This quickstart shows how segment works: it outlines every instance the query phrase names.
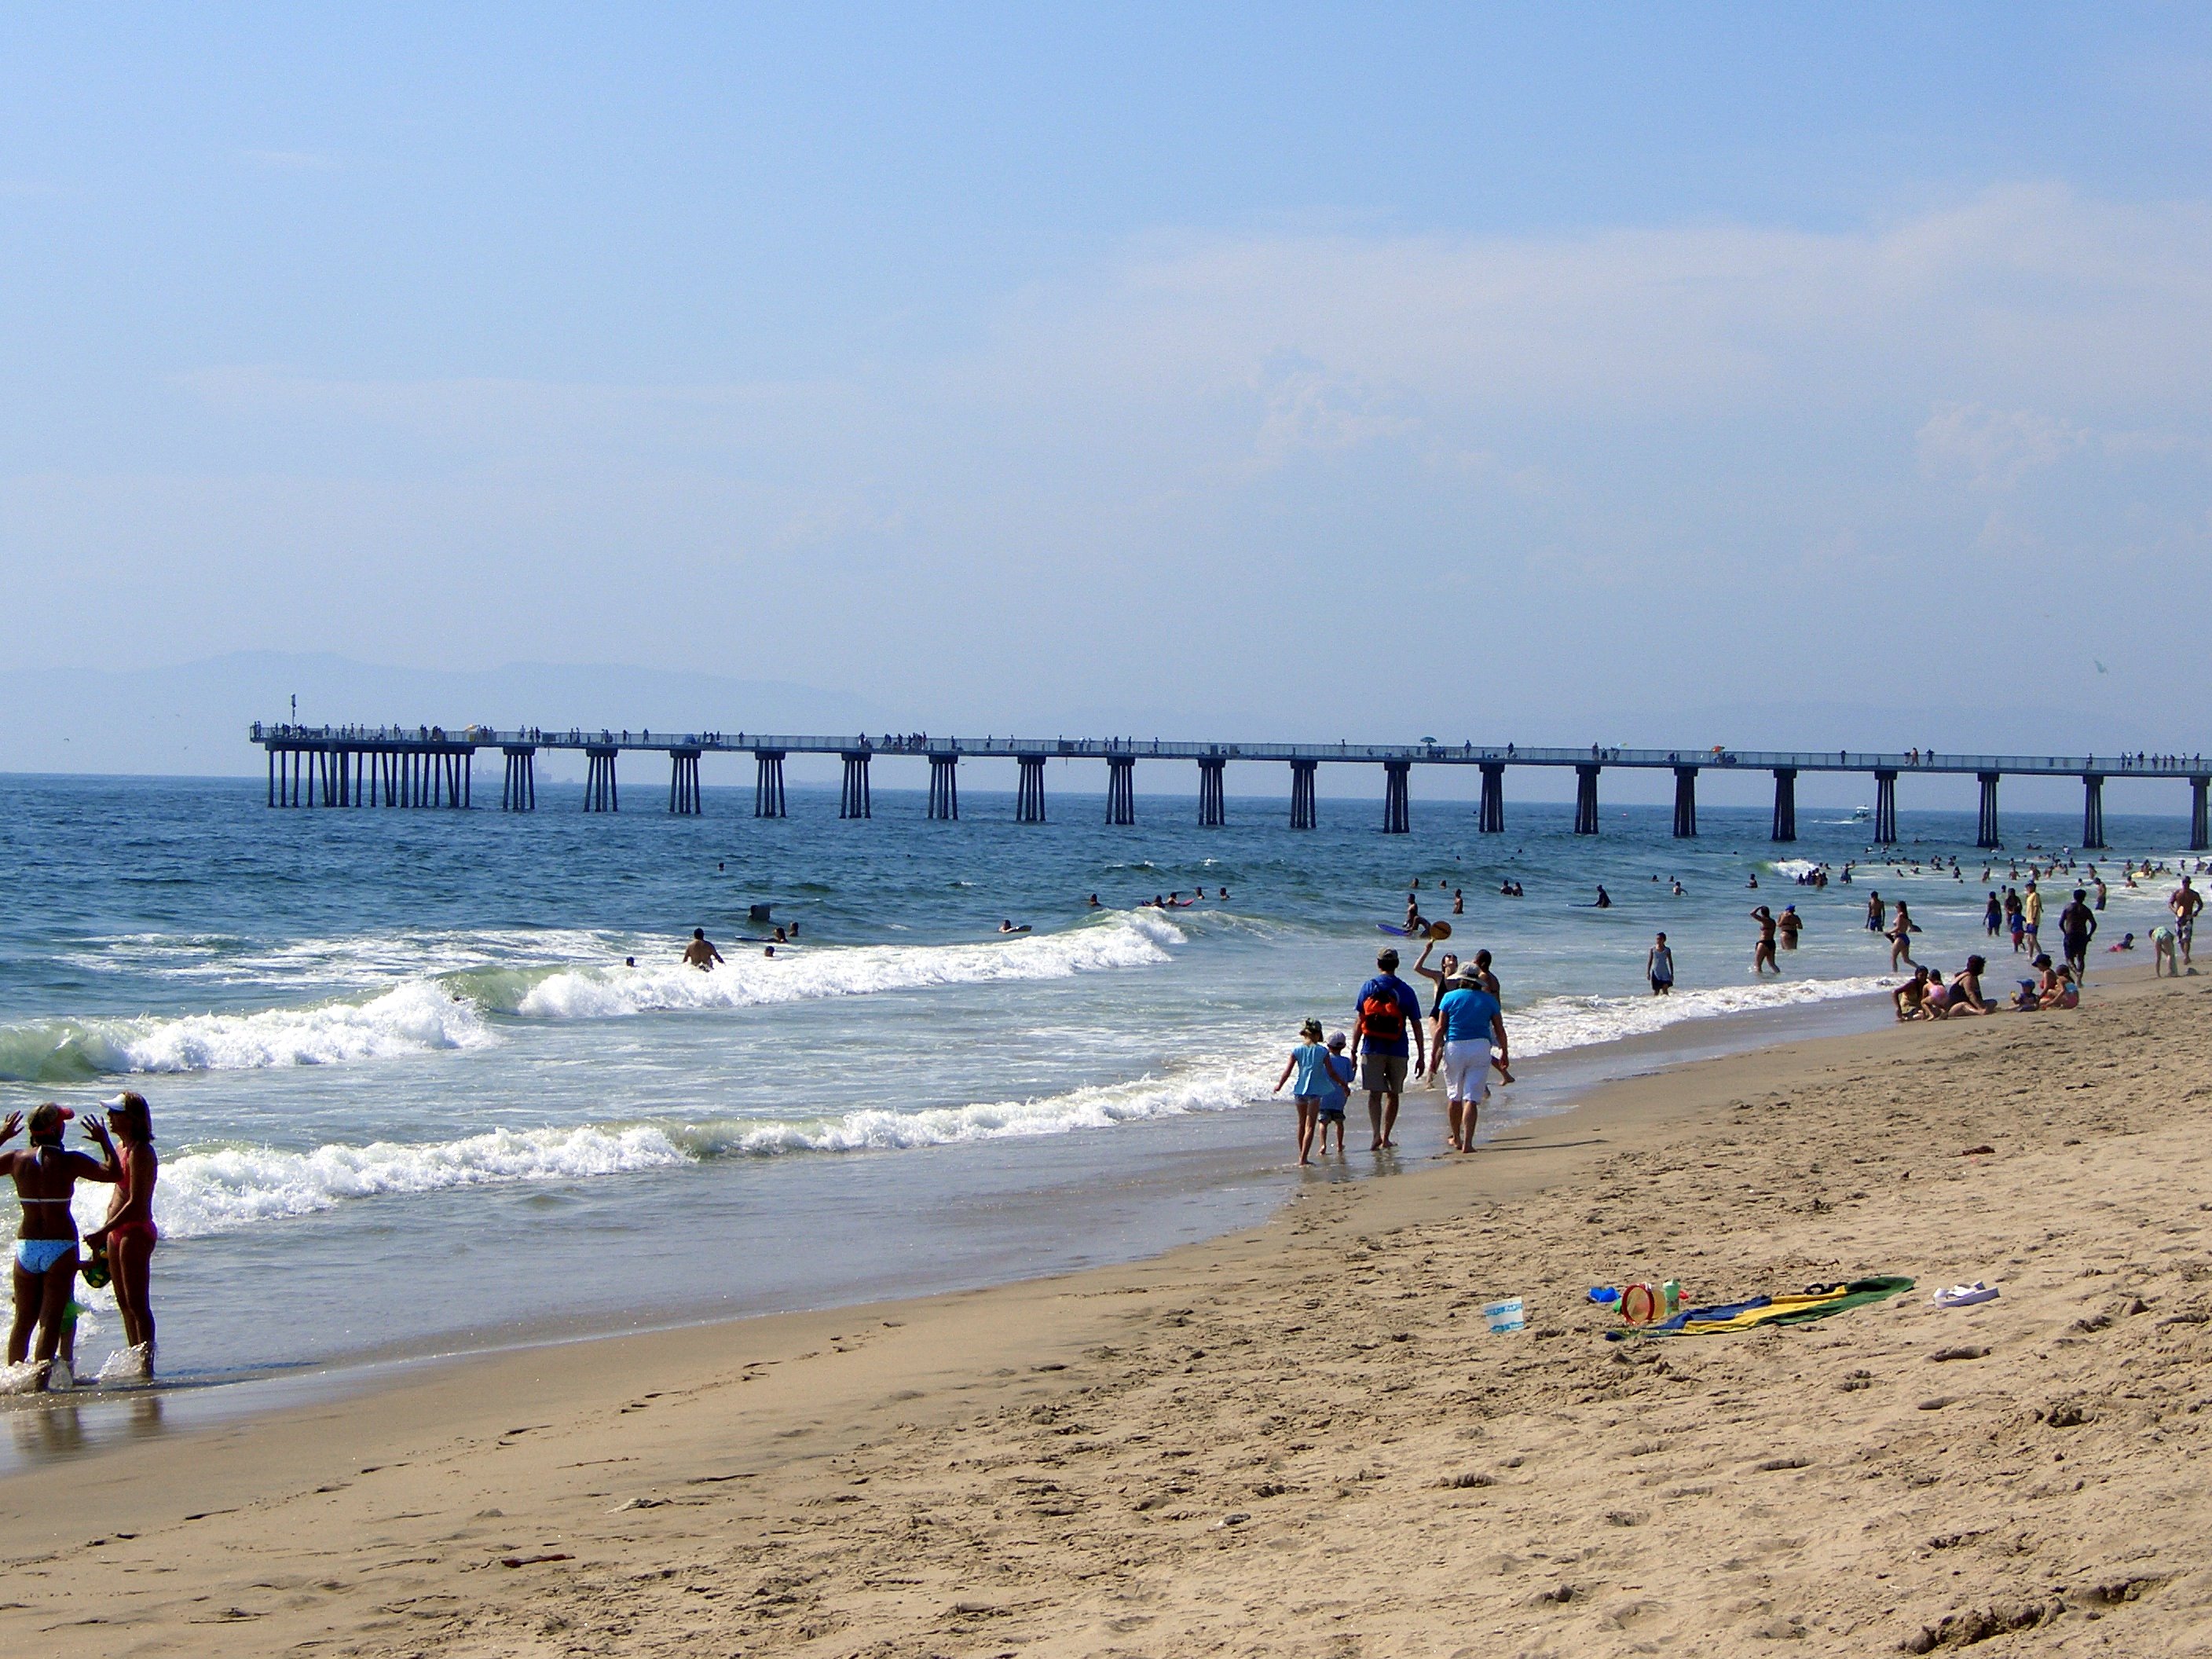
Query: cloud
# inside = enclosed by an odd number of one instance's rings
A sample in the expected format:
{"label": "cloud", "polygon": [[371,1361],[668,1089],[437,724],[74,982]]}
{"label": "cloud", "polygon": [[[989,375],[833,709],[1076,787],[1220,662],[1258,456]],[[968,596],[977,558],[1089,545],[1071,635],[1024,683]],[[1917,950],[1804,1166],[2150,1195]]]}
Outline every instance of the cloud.
{"label": "cloud", "polygon": [[[994,297],[976,326],[930,331],[960,346],[832,355],[787,379],[746,379],[726,357],[691,380],[613,385],[552,376],[341,377],[307,365],[209,368],[171,385],[198,465],[169,477],[0,480],[0,512],[37,602],[79,603],[43,577],[99,558],[102,595],[162,592],[175,570],[214,571],[170,606],[191,650],[222,647],[258,613],[245,576],[295,571],[275,626],[313,628],[313,594],[331,594],[331,620],[465,653],[469,612],[405,606],[407,585],[428,581],[495,605],[521,638],[614,656],[659,648],[666,591],[683,592],[686,625],[718,638],[835,615],[839,647],[886,702],[1001,709],[1127,701],[1224,708],[1280,684],[1281,648],[1355,570],[1401,572],[1416,605],[1480,611],[1484,687],[1498,718],[1556,730],[1562,658],[1572,657],[1577,706],[1615,705],[1692,677],[1704,696],[1756,697],[1769,671],[1856,697],[1896,695],[1835,606],[1916,571],[1983,581],[2029,550],[2087,579],[2121,571],[2186,610],[2212,605],[2204,504],[2212,489],[2212,215],[2199,202],[2113,204],[2033,185],[1841,230],[1706,222],[1518,237],[1410,234],[1358,227],[1162,234],[1135,240],[1075,276]],[[1984,650],[1969,607],[1915,612],[1914,639],[1932,661]],[[1317,676],[1262,712],[1340,734],[1343,690]],[[1747,647],[1747,605],[1802,617],[1782,654]],[[1053,641],[1045,659],[1003,648],[1009,636]],[[1203,648],[1172,626],[1198,607]]]}
{"label": "cloud", "polygon": [[1963,471],[1976,489],[2011,489],[2030,472],[2051,466],[2089,447],[2093,434],[2067,421],[2025,410],[1998,411],[1972,404],[1940,404],[1916,434],[1922,470],[1930,478]]}

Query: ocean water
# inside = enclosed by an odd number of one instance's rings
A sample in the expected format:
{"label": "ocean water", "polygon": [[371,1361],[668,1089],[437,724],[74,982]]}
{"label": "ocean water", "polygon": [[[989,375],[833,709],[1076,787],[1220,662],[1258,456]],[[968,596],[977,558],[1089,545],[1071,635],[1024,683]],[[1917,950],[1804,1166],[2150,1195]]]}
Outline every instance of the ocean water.
{"label": "ocean water", "polygon": [[[793,789],[789,819],[753,820],[748,792],[709,790],[703,817],[582,814],[580,791],[546,787],[538,813],[266,810],[257,782],[0,778],[0,866],[11,901],[0,919],[0,1110],[140,1087],[151,1099],[164,1159],[155,1290],[167,1371],[202,1380],[510,1339],[930,1291],[1120,1257],[1258,1218],[1306,1176],[1288,1167],[1290,1108],[1267,1094],[1304,1016],[1348,1027],[1352,994],[1416,878],[1431,917],[1465,893],[1454,947],[1496,951],[1522,1085],[1497,1099],[1497,1125],[1547,1111],[1620,1039],[1699,1034],[1824,1010],[1863,1022],[1888,951],[1860,922],[1868,887],[1911,902],[1924,959],[1953,968],[1983,941],[1971,813],[1908,816],[1913,853],[1958,852],[1969,878],[1869,857],[1865,824],[1808,809],[1793,847],[1770,844],[1764,812],[1705,809],[1697,842],[1672,841],[1666,809],[1608,808],[1599,838],[1572,836],[1568,808],[1515,805],[1507,835],[1479,836],[1467,804],[1416,804],[1411,836],[1380,836],[1371,805],[1324,802],[1318,831],[1291,833],[1280,800],[1232,801],[1228,828],[1200,830],[1190,800],[1143,799],[1136,828],[1108,828],[1097,799],[1056,794],[1049,825],[1013,824],[1011,798],[969,792],[958,823],[927,823],[921,795],[880,790],[872,822],[839,823],[834,793]],[[1808,925],[1780,981],[1751,978],[1752,903],[1797,903]],[[2110,875],[2127,855],[2174,857],[2180,821],[2113,818]],[[2115,883],[2106,928],[2148,933],[2166,885]],[[1401,1136],[1409,1158],[1440,1145],[1438,1096],[1411,1095]],[[1676,950],[1679,989],[1664,1001],[1645,993],[1644,949],[1662,927]],[[2008,814],[2012,842],[2061,846],[2079,821]],[[88,1372],[119,1334],[107,1297],[89,1291]],[[694,925],[721,945],[726,965],[701,975],[677,960]],[[800,927],[798,945],[764,957],[752,904]],[[1857,859],[1854,885],[1799,888],[1793,873]],[[1139,902],[1199,887],[1230,896],[1169,912]],[[1583,908],[1602,881],[1614,908]],[[1376,1167],[1357,1149],[1340,1176]]]}

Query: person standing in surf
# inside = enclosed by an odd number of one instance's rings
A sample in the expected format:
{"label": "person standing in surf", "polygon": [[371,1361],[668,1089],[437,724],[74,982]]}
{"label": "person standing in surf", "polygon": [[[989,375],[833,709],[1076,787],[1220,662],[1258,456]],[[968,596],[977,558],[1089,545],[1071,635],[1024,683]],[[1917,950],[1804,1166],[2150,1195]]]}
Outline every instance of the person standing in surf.
{"label": "person standing in surf", "polygon": [[1776,957],[1777,921],[1768,907],[1762,904],[1749,914],[1759,925],[1759,936],[1754,951],[1754,975],[1771,967],[1778,975],[1780,971]]}
{"label": "person standing in surf", "polygon": [[102,1226],[84,1237],[95,1264],[104,1258],[115,1294],[127,1346],[143,1357],[143,1375],[150,1380],[154,1366],[155,1330],[149,1291],[150,1259],[159,1239],[152,1207],[159,1170],[148,1102],[137,1091],[125,1091],[103,1103],[122,1173]]}
{"label": "person standing in surf", "polygon": [[1892,942],[1891,967],[1893,971],[1901,965],[1907,967],[1916,966],[1910,954],[1911,933],[1920,931],[1919,927],[1911,921],[1905,901],[1901,899],[1896,903],[1894,923],[1887,936]]}
{"label": "person standing in surf", "polygon": [[1363,984],[1357,998],[1352,1041],[1359,1051],[1364,1085],[1369,1093],[1373,1151],[1393,1149],[1395,1125],[1414,1044],[1419,1046],[1419,1058],[1412,1073],[1418,1079],[1426,1070],[1426,1047],[1419,996],[1395,974],[1401,960],[1395,949],[1385,949],[1376,957],[1377,973]]}
{"label": "person standing in surf", "polygon": [[[0,1176],[12,1176],[22,1214],[13,1261],[14,1316],[6,1357],[11,1366],[31,1358],[47,1367],[46,1385],[71,1386],[65,1370],[58,1373],[52,1364],[59,1348],[78,1267],[76,1229],[70,1205],[78,1179],[114,1183],[122,1173],[105,1127],[94,1122],[87,1127],[105,1153],[105,1163],[62,1147],[65,1126],[75,1114],[48,1102],[34,1108],[28,1120],[29,1146],[23,1151],[0,1152]],[[13,1138],[26,1123],[21,1112],[11,1112],[0,1125],[0,1146]]]}
{"label": "person standing in surf", "polygon": [[1670,994],[1674,978],[1674,958],[1664,932],[1656,934],[1655,945],[1647,954],[1647,975],[1655,997]]}
{"label": "person standing in surf", "polygon": [[1459,975],[1436,1004],[1434,1038],[1448,1097],[1448,1139],[1454,1151],[1472,1152],[1480,1107],[1489,1093],[1488,1073],[1494,1057],[1507,1055],[1507,1039],[1499,1000],[1484,988],[1480,975],[1470,967]]}
{"label": "person standing in surf", "polygon": [[[711,971],[714,966],[725,961],[720,952],[706,938],[702,928],[695,928],[693,934],[684,951],[683,959],[685,964],[702,971]],[[787,937],[784,929],[779,927],[775,933],[777,942],[783,942]]]}
{"label": "person standing in surf", "polygon": [[1310,1164],[1321,1111],[1336,1080],[1330,1052],[1325,1045],[1321,1021],[1309,1018],[1303,1024],[1300,1043],[1292,1049],[1273,1091],[1278,1093],[1296,1073],[1297,1084],[1292,1094],[1297,1114],[1297,1135],[1300,1165]]}

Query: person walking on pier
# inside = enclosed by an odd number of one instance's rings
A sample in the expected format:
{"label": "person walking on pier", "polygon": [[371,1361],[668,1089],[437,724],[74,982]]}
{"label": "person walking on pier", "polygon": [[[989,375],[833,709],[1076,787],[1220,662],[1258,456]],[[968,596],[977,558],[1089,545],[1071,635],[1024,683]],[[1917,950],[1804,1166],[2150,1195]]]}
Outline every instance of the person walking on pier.
{"label": "person walking on pier", "polygon": [[[702,971],[711,971],[714,964],[725,963],[725,958],[705,936],[702,928],[695,928],[693,934],[684,952],[683,960],[685,964]],[[780,939],[784,936],[779,928],[777,936]]]}
{"label": "person walking on pier", "polygon": [[1377,973],[1363,985],[1356,1000],[1356,1019],[1352,1037],[1360,1054],[1364,1086],[1369,1093],[1370,1121],[1373,1131],[1372,1151],[1395,1148],[1394,1130],[1411,1059],[1419,1052],[1411,1073],[1417,1079],[1426,1071],[1426,1043],[1419,996],[1395,974],[1401,960],[1395,949],[1385,949],[1376,957]]}

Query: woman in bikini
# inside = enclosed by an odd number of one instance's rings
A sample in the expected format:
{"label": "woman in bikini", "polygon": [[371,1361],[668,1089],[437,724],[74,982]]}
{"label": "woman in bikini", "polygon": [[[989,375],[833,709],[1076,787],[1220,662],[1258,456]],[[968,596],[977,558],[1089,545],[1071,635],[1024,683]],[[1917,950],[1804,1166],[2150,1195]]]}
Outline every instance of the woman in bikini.
{"label": "woman in bikini", "polygon": [[1915,966],[1910,954],[1911,933],[1920,931],[1917,924],[1911,922],[1906,903],[1899,899],[1895,908],[1895,922],[1887,935],[1892,943],[1891,968],[1894,971],[1901,963],[1905,966]]}
{"label": "woman in bikini", "polygon": [[84,1237],[95,1261],[106,1258],[128,1346],[142,1354],[145,1376],[152,1376],[155,1334],[149,1293],[150,1259],[159,1238],[151,1206],[160,1170],[148,1105],[142,1094],[128,1091],[104,1103],[121,1174],[102,1226]]}
{"label": "woman in bikini", "polygon": [[[24,1151],[0,1152],[0,1176],[13,1177],[22,1215],[13,1262],[14,1318],[7,1348],[8,1363],[18,1365],[31,1355],[33,1331],[36,1328],[36,1361],[50,1363],[58,1352],[78,1267],[76,1229],[70,1206],[75,1182],[80,1179],[113,1183],[122,1173],[105,1127],[94,1122],[87,1127],[105,1153],[105,1164],[62,1147],[62,1138],[72,1112],[50,1102],[34,1108],[28,1121],[29,1145]],[[25,1124],[21,1113],[10,1113],[0,1125],[0,1145],[12,1139]]]}

